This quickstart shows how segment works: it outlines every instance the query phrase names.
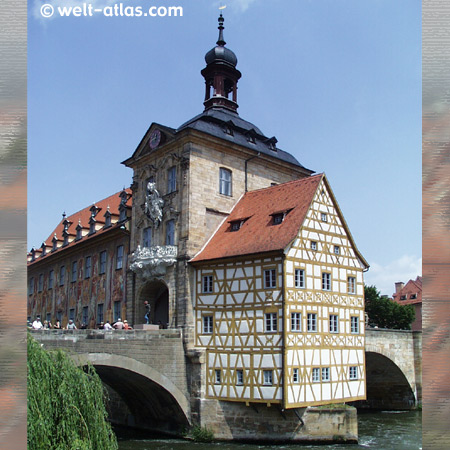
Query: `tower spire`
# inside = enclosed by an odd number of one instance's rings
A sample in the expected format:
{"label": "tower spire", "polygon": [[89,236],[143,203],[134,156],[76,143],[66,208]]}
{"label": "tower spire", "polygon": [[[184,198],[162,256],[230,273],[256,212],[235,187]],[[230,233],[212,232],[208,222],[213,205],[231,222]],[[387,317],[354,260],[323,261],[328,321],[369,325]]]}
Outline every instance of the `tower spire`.
{"label": "tower spire", "polygon": [[223,35],[224,25],[223,27],[224,19],[222,13],[221,11],[218,19],[219,25],[218,27],[219,31],[219,37],[217,42],[216,43],[217,45],[222,46],[222,47],[226,45]]}

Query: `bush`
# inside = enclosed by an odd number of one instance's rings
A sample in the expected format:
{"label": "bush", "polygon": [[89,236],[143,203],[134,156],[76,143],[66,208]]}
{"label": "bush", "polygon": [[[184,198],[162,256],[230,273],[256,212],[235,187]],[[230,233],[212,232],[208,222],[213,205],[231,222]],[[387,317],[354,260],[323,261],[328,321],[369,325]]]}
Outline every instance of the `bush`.
{"label": "bush", "polygon": [[27,428],[28,450],[118,450],[117,439],[112,431],[110,424],[106,421],[107,415],[104,403],[104,390],[100,379],[91,365],[84,371],[76,366],[70,358],[62,351],[46,351],[28,334],[27,343],[28,359],[27,363],[28,405]]}
{"label": "bush", "polygon": [[202,427],[198,425],[192,427],[188,433],[188,437],[197,442],[212,442],[214,439],[214,434],[211,430],[206,427]]}

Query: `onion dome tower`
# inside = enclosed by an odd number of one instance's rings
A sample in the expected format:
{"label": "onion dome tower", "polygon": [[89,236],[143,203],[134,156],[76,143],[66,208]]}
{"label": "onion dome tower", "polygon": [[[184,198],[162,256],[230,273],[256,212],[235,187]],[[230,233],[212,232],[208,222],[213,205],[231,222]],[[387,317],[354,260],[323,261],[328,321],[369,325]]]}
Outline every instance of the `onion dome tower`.
{"label": "onion dome tower", "polygon": [[215,47],[206,53],[205,58],[207,66],[200,72],[205,79],[206,88],[204,105],[206,111],[211,108],[216,107],[224,108],[236,112],[238,107],[237,100],[237,83],[242,74],[236,68],[237,62],[237,58],[233,51],[225,47],[226,43],[223,36],[224,24],[224,19],[221,12],[218,20],[219,24],[219,37]]}

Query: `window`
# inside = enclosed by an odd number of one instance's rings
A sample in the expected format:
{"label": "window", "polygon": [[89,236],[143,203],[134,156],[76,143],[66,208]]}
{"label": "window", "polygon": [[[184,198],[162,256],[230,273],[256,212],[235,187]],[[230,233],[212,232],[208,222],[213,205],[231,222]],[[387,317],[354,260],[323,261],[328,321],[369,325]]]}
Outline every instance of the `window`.
{"label": "window", "polygon": [[320,368],[313,368],[312,371],[312,382],[320,382]]}
{"label": "window", "polygon": [[61,266],[60,269],[60,276],[59,285],[62,286],[65,284],[65,266]]}
{"label": "window", "polygon": [[332,333],[338,333],[338,315],[332,314],[329,317],[329,332]]}
{"label": "window", "polygon": [[360,333],[359,332],[359,317],[355,316],[351,316],[351,333],[356,334]]}
{"label": "window", "polygon": [[34,277],[31,277],[29,281],[29,290],[28,294],[31,295],[33,294],[34,288]]}
{"label": "window", "polygon": [[334,254],[339,255],[340,255],[340,247],[336,245],[334,247]]}
{"label": "window", "polygon": [[114,301],[113,308],[113,318],[114,322],[121,318],[121,302],[119,301]]}
{"label": "window", "polygon": [[175,229],[175,224],[174,220],[169,220],[166,224],[166,245],[174,245]]}
{"label": "window", "polygon": [[219,176],[220,180],[219,193],[228,196],[232,196],[232,172],[229,170],[224,168],[220,168],[220,174]]}
{"label": "window", "polygon": [[56,319],[61,323],[62,319],[62,311],[57,311],[56,315]]}
{"label": "window", "polygon": [[269,288],[276,288],[276,270],[274,269],[270,269],[268,270],[264,270],[264,288],[268,289]]}
{"label": "window", "polygon": [[311,241],[311,249],[315,251],[317,250],[317,242],[315,241]]}
{"label": "window", "polygon": [[277,313],[267,313],[266,312],[265,317],[266,332],[276,332],[277,330]]}
{"label": "window", "polygon": [[323,367],[322,370],[322,381],[330,381],[330,371],[329,367]]}
{"label": "window", "polygon": [[244,383],[244,376],[243,371],[242,369],[238,369],[237,371],[236,369],[236,385],[243,385]]}
{"label": "window", "polygon": [[300,332],[301,330],[301,313],[297,312],[293,312],[292,314],[291,312],[291,331]]}
{"label": "window", "polygon": [[72,264],[72,269],[71,282],[76,282],[77,280],[77,261],[74,261]]}
{"label": "window", "polygon": [[167,193],[171,193],[176,191],[176,167],[174,166],[168,169],[168,188]]}
{"label": "window", "polygon": [[143,247],[150,247],[152,243],[152,228],[150,227],[148,227],[143,230]]}
{"label": "window", "polygon": [[293,377],[292,382],[295,383],[299,383],[299,370],[298,368],[294,368],[293,371]]}
{"label": "window", "polygon": [[76,240],[80,240],[82,237],[82,228],[81,224],[78,224],[76,228]]}
{"label": "window", "polygon": [[42,292],[43,290],[43,285],[44,275],[42,274],[40,274],[38,280],[38,292]]}
{"label": "window", "polygon": [[406,300],[407,299],[407,295],[401,295],[400,300]]}
{"label": "window", "polygon": [[85,259],[85,278],[90,278],[91,276],[91,256],[87,256]]}
{"label": "window", "polygon": [[349,369],[349,379],[352,380],[356,380],[358,379],[358,375],[357,368],[356,366],[350,366]]}
{"label": "window", "polygon": [[51,313],[47,313],[46,315],[46,319],[45,319],[50,325],[51,321]]}
{"label": "window", "polygon": [[302,269],[295,269],[295,276],[294,274],[295,280],[295,287],[298,288],[305,288],[305,271]]}
{"label": "window", "polygon": [[263,373],[263,384],[266,386],[272,386],[273,384],[273,370],[264,370]]}
{"label": "window", "polygon": [[74,322],[75,318],[75,308],[71,308],[70,310],[69,308],[69,320],[73,320]]}
{"label": "window", "polygon": [[88,306],[84,306],[82,309],[82,323],[85,323],[83,324],[88,325],[89,317],[88,310]]}
{"label": "window", "polygon": [[348,284],[347,282],[348,292],[350,294],[355,294],[356,292],[356,281],[355,277],[348,277]]}
{"label": "window", "polygon": [[215,384],[221,384],[221,371],[220,369],[216,369],[215,372]]}
{"label": "window", "polygon": [[50,270],[49,275],[49,280],[48,287],[49,289],[53,289],[54,283],[54,270]]}
{"label": "window", "polygon": [[99,324],[102,322],[104,322],[104,305],[102,304],[98,304],[97,307],[97,323]]}
{"label": "window", "polygon": [[327,222],[327,214],[325,213],[321,213],[321,221],[323,222]]}
{"label": "window", "polygon": [[112,225],[111,218],[111,214],[109,210],[108,209],[104,215],[105,219],[105,223],[104,228],[112,227],[110,226]]}
{"label": "window", "polygon": [[106,271],[107,251],[102,251],[100,254],[99,263],[99,274],[104,274]]}
{"label": "window", "polygon": [[329,273],[324,273],[326,272],[322,273],[322,290],[329,291],[331,290],[331,274]]}
{"label": "window", "polygon": [[212,293],[213,291],[213,276],[211,275],[205,275],[207,276],[203,276],[202,287],[202,292],[205,293]]}
{"label": "window", "polygon": [[212,334],[213,332],[213,316],[203,316],[203,333],[206,334]]}
{"label": "window", "polygon": [[273,217],[273,224],[276,225],[281,224],[283,221],[284,215],[280,213],[281,214],[274,214]]}
{"label": "window", "polygon": [[116,252],[116,270],[118,269],[122,269],[123,265],[123,245],[119,246],[118,245]]}
{"label": "window", "polygon": [[96,220],[92,218],[91,217],[90,224],[89,234],[88,232],[89,236],[90,235],[96,232],[96,227],[95,229],[96,221]]}
{"label": "window", "polygon": [[240,229],[243,222],[244,221],[238,220],[240,221],[232,221],[231,224],[231,231],[238,231]]}
{"label": "window", "polygon": [[315,313],[308,313],[307,316],[307,331],[310,332],[316,332],[317,330],[317,314]]}

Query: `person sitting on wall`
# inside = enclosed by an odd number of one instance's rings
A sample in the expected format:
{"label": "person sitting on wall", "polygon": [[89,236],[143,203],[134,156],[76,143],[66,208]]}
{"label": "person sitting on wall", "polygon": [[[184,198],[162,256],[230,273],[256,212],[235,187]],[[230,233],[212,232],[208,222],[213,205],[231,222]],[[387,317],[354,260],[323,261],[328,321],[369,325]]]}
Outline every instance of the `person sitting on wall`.
{"label": "person sitting on wall", "polygon": [[43,329],[47,330],[50,329],[49,322],[46,320],[45,320],[43,325]]}
{"label": "person sitting on wall", "polygon": [[129,330],[134,329],[130,326],[132,325],[129,325],[126,319],[122,322],[124,323],[124,328],[125,330]]}
{"label": "person sitting on wall", "polygon": [[113,329],[110,323],[110,321],[107,321],[104,325],[103,329],[106,330],[111,330]]}
{"label": "person sitting on wall", "polygon": [[102,322],[98,325],[97,329],[104,329],[104,322]]}
{"label": "person sitting on wall", "polygon": [[80,325],[80,329],[87,329],[87,327],[86,323],[83,322],[81,326]]}
{"label": "person sitting on wall", "polygon": [[61,324],[59,320],[56,320],[56,322],[53,328],[56,329],[62,329]]}
{"label": "person sitting on wall", "polygon": [[43,326],[40,317],[41,316],[37,316],[35,320],[32,324],[32,329],[35,330],[39,330],[43,329]]}
{"label": "person sitting on wall", "polygon": [[69,322],[66,328],[68,330],[76,330],[77,328],[73,320],[71,319],[69,319]]}
{"label": "person sitting on wall", "polygon": [[119,330],[124,329],[124,322],[121,321],[121,318],[117,318],[119,319],[113,324],[113,328]]}
{"label": "person sitting on wall", "polygon": [[145,311],[145,316],[146,324],[149,324],[150,322],[150,317],[151,307],[148,301],[144,301]]}

